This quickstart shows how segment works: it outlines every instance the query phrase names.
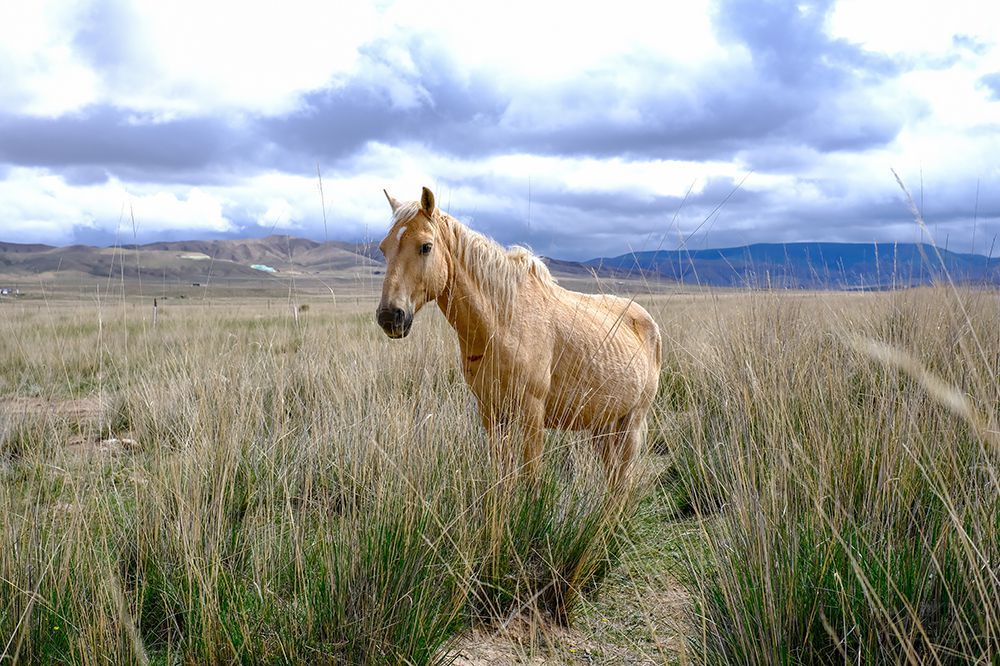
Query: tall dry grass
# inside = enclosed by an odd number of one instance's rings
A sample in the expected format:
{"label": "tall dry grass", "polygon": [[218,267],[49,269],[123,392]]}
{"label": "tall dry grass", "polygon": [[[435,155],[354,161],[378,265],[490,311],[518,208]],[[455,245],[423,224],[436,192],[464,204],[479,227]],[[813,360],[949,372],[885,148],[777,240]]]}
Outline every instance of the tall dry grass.
{"label": "tall dry grass", "polygon": [[293,317],[287,308],[162,306],[156,330],[128,304],[98,312],[94,307],[23,308],[6,318],[0,352],[4,394],[16,396],[0,420],[0,663],[433,663],[445,659],[452,640],[471,624],[499,624],[526,612],[566,623],[582,595],[597,585],[613,562],[637,495],[606,493],[603,474],[586,442],[562,437],[548,450],[542,482],[531,486],[490,456],[471,396],[461,379],[453,340],[441,321],[425,316],[418,333],[402,344],[386,340],[367,314],[340,314],[319,303]]}
{"label": "tall dry grass", "polygon": [[[992,663],[1000,654],[1000,504],[997,439],[1000,314],[994,291],[925,289],[885,294],[716,293],[655,299],[651,308],[665,335],[665,364],[650,440],[672,465],[654,494],[644,485],[609,497],[595,453],[581,437],[549,436],[543,483],[529,488],[492,456],[459,370],[452,334],[438,316],[424,316],[406,342],[387,341],[364,313],[313,302],[307,313],[258,304],[165,305],[155,332],[133,304],[10,308],[0,322],[0,391],[11,404],[0,418],[0,660],[34,663],[233,663],[432,663],[448,659],[448,647],[471,625],[501,626],[526,612],[567,623],[623,556],[656,550],[657,558],[634,568],[653,581],[649,567],[678,568],[692,603],[683,658],[706,664],[893,663]],[[663,547],[653,542],[671,539],[674,502],[691,507],[683,538]],[[638,606],[649,602],[638,579],[615,596]],[[650,646],[648,662],[668,656]]]}
{"label": "tall dry grass", "polygon": [[995,292],[926,289],[856,298],[855,306],[842,307],[837,296],[792,299],[769,293],[748,294],[740,311],[709,332],[702,355],[673,354],[679,378],[674,399],[685,404],[680,474],[701,526],[702,542],[688,552],[685,581],[694,599],[691,653],[700,663],[781,664],[820,663],[994,663],[1000,654],[1000,500],[996,413],[1000,402],[1000,312]]}

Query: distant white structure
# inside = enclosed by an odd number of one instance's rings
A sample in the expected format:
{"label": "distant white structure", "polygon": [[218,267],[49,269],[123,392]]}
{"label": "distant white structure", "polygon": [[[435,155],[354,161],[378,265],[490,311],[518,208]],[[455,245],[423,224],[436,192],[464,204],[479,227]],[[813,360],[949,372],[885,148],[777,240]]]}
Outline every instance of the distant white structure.
{"label": "distant white structure", "polygon": [[20,295],[20,291],[19,288],[13,287],[2,287],[0,290],[0,295]]}

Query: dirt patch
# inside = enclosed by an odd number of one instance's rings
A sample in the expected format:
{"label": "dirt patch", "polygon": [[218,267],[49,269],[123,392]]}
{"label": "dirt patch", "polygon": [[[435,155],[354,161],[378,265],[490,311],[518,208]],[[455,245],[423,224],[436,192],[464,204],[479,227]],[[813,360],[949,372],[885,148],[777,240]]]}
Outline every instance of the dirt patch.
{"label": "dirt patch", "polygon": [[684,648],[684,637],[689,629],[691,601],[688,591],[676,580],[670,578],[661,589],[649,590],[643,605],[652,644],[658,653],[679,654]]}
{"label": "dirt patch", "polygon": [[45,424],[56,427],[46,428],[45,432],[59,439],[59,443],[65,446],[68,452],[78,455],[130,453],[138,448],[138,442],[127,432],[108,434],[107,413],[108,400],[95,396],[72,399],[49,399],[38,397],[14,396],[0,399],[0,418],[13,425],[23,422],[29,425]]}
{"label": "dirt patch", "polygon": [[449,654],[455,660],[450,663],[460,666],[485,666],[492,665],[505,666],[519,664],[540,664],[555,663],[538,654],[532,655],[533,650],[530,645],[526,646],[508,634],[492,634],[477,629],[461,640]]}
{"label": "dirt patch", "polygon": [[688,593],[674,578],[660,578],[657,582],[642,590],[616,589],[586,616],[569,628],[523,621],[514,623],[511,627],[495,631],[476,629],[460,640],[448,654],[455,664],[463,666],[562,664],[609,664],[654,665],[676,660],[684,649],[684,636],[688,630],[690,601]]}
{"label": "dirt patch", "polygon": [[73,435],[67,442],[67,449],[71,452],[81,456],[103,454],[117,454],[133,452],[139,448],[138,441],[129,437],[113,437],[105,439],[95,439],[86,437],[82,435]]}
{"label": "dirt patch", "polygon": [[664,662],[663,655],[651,652],[646,653],[611,643],[603,642],[575,628],[549,628],[527,643],[505,633],[491,634],[477,630],[461,640],[448,656],[454,658],[453,663],[460,666],[578,664],[660,664]]}
{"label": "dirt patch", "polygon": [[45,413],[72,422],[82,422],[99,419],[103,412],[104,402],[97,396],[89,396],[84,398],[72,399],[53,400],[37,397],[26,397],[16,396],[0,399],[0,413],[12,415],[30,415]]}

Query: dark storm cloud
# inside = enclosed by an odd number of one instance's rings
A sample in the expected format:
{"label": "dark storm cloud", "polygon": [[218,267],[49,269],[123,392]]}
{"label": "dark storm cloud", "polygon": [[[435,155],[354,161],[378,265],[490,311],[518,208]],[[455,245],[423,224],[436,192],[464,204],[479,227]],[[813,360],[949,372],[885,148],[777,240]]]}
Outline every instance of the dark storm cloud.
{"label": "dark storm cloud", "polygon": [[[99,227],[93,227],[82,225],[73,225],[70,235],[70,243],[98,247],[105,247],[133,243],[136,239],[132,237],[131,229],[119,228],[118,230]],[[146,238],[140,235],[138,239],[139,243],[146,242]],[[158,233],[156,238],[147,239],[151,241],[161,240]]]}
{"label": "dark storm cloud", "polygon": [[[399,46],[382,42],[362,48],[362,74],[342,87],[311,93],[304,98],[301,109],[287,116],[261,121],[259,127],[263,136],[285,154],[286,159],[294,161],[300,156],[321,157],[334,161],[343,161],[372,141],[387,143],[411,142],[425,144],[428,148],[456,153],[467,151],[450,150],[470,138],[469,150],[481,155],[484,142],[480,136],[497,125],[508,101],[490,82],[475,73],[465,77],[457,68],[451,57],[420,36],[414,35],[405,46],[417,69],[416,74],[405,74],[394,69],[386,52]],[[393,89],[419,94],[419,100],[402,105],[395,97]]]}
{"label": "dark storm cloud", "polygon": [[97,185],[108,182],[110,175],[107,169],[103,167],[94,165],[85,165],[83,166],[68,166],[60,169],[60,175],[67,184],[74,186],[84,186]]}
{"label": "dark storm cloud", "polygon": [[[579,214],[582,222],[608,216],[625,219],[631,216],[650,216],[669,219],[674,212],[683,209],[701,209],[710,210],[725,201],[730,204],[740,203],[750,206],[762,204],[762,194],[737,186],[739,182],[727,177],[712,177],[697,190],[684,195],[669,196],[653,195],[643,192],[599,190],[533,183],[530,196],[530,205],[536,213],[535,217],[544,222],[543,212],[549,207]],[[524,180],[493,178],[463,179],[463,185],[503,195],[518,202],[524,210],[529,205]]]}
{"label": "dark storm cloud", "polygon": [[573,190],[543,183],[533,184],[530,200],[530,217],[524,183],[506,179],[462,181],[464,186],[490,192],[504,203],[484,211],[452,206],[450,212],[505,244],[527,244],[536,252],[549,256],[568,259],[586,259],[633,250],[644,250],[674,247],[691,231],[701,224],[702,230],[710,230],[721,209],[727,215],[743,217],[772,203],[768,194],[743,188],[730,178],[712,178],[698,191],[685,196],[653,196],[640,193],[599,191],[578,188]]}
{"label": "dark storm cloud", "polygon": [[[873,242],[920,241],[923,235],[891,173],[886,168],[884,181],[865,189],[835,178],[796,178],[797,186],[816,193],[811,197],[796,197],[783,188],[762,187],[751,173],[742,187],[737,179],[716,176],[688,196],[657,196],[642,192],[571,189],[543,179],[533,180],[530,196],[530,217],[525,179],[490,177],[464,178],[461,185],[476,191],[487,191],[504,202],[484,211],[453,207],[450,212],[472,222],[474,227],[506,243],[528,243],[536,252],[565,259],[587,259],[636,251],[685,246],[701,248],[736,246],[756,242],[789,242],[811,240]],[[987,252],[987,240],[1000,231],[1000,189],[982,187],[977,205],[974,179],[970,182],[927,174],[923,212],[936,241],[958,251],[971,251],[974,232],[976,252]],[[900,173],[919,202],[920,173]]]}
{"label": "dark storm cloud", "polygon": [[[844,41],[830,38],[823,28],[833,2],[795,3],[762,3],[749,0],[729,0],[716,5],[714,22],[722,40],[743,43],[752,55],[753,69],[749,76],[734,79],[744,88],[746,107],[769,117],[770,127],[754,137],[756,143],[775,144],[785,151],[806,148],[821,152],[854,151],[887,144],[895,138],[906,119],[906,114],[879,108],[868,89],[899,73],[901,65],[884,56],[874,55]],[[753,100],[759,97],[768,98],[766,106]],[[925,109],[915,108],[910,113],[924,113]]]}
{"label": "dark storm cloud", "polygon": [[[836,178],[809,180],[800,174],[824,172],[825,153],[860,153],[892,143],[902,127],[930,111],[891,85],[909,67],[943,67],[988,47],[970,38],[954,37],[957,54],[929,64],[912,55],[893,58],[873,54],[825,33],[831,2],[799,3],[723,0],[714,7],[713,20],[718,39],[730,56],[713,68],[685,69],[650,54],[630,52],[558,82],[511,81],[465,66],[431,36],[416,34],[363,47],[355,74],[304,96],[293,111],[276,117],[229,113],[163,120],[104,105],[54,119],[0,114],[0,178],[10,165],[49,168],[73,186],[95,184],[114,177],[126,182],[224,184],[266,170],[314,177],[319,163],[326,178],[381,167],[372,143],[404,147],[409,155],[451,156],[470,161],[510,153],[567,157],[736,161],[761,174],[791,176],[806,194],[790,191],[788,184],[735,189],[736,179],[715,177],[690,196],[659,196],[639,191],[608,192],[561,185],[536,173],[528,207],[526,177],[468,176],[459,165],[435,176],[490,203],[490,209],[453,210],[505,244],[524,243],[549,256],[574,259],[675,246],[688,235],[690,246],[713,247],[769,240],[885,240],[919,234],[888,170],[883,184],[855,192]],[[135,89],[146,75],[131,27],[136,19],[123,2],[98,2],[80,22],[73,46],[111,88]],[[970,229],[975,197],[950,181],[926,201],[928,221],[954,240]],[[229,237],[257,231],[260,212],[242,201],[226,204],[225,215],[238,230],[211,237]],[[979,203],[980,238],[1000,219],[1000,195],[984,184]],[[106,231],[80,225],[72,233],[79,242],[110,243],[116,240]],[[979,80],[994,99],[1000,99],[1000,71]],[[321,221],[302,221],[302,234],[322,237]],[[164,233],[177,238],[212,234],[194,229]]]}
{"label": "dark storm cloud", "polygon": [[751,51],[758,71],[781,83],[803,88],[807,95],[813,89],[827,89],[835,87],[856,76],[859,69],[864,76],[886,76],[897,72],[898,66],[889,59],[871,54],[847,42],[827,37],[824,26],[834,3],[829,0],[800,3],[778,2],[760,2],[756,0],[724,0],[716,3],[714,10],[714,25],[722,38],[736,40],[746,45]]}
{"label": "dark storm cloud", "polygon": [[[903,118],[880,111],[864,94],[865,87],[897,73],[899,67],[887,58],[873,56],[848,43],[828,38],[823,28],[830,3],[808,4],[805,12],[794,3],[765,3],[737,0],[718,3],[713,21],[724,44],[741,43],[751,52],[750,69],[722,72],[714,78],[696,81],[690,94],[656,86],[658,79],[666,79],[665,66],[648,63],[642,70],[648,73],[652,90],[634,101],[640,121],[633,126],[603,122],[599,115],[590,124],[555,133],[556,150],[572,150],[573,142],[585,147],[596,135],[599,152],[693,159],[729,158],[749,144],[772,143],[785,146],[803,146],[822,152],[863,149],[891,142],[902,126]],[[592,94],[591,103],[601,99],[614,99],[612,86]]]}
{"label": "dark storm cloud", "polygon": [[[613,77],[595,78],[590,81],[567,83],[549,90],[523,93],[518,105],[494,121],[480,116],[456,130],[452,128],[433,137],[434,144],[463,157],[479,153],[525,152],[539,154],[590,157],[624,156],[630,158],[687,159],[725,159],[752,139],[775,131],[774,120],[781,110],[766,99],[753,103],[741,93],[722,89],[706,90],[697,98],[670,89],[650,90],[631,98],[623,96]],[[605,111],[609,100],[617,100],[628,109],[629,121],[620,120]],[[742,109],[738,115],[732,114],[735,108]]]}
{"label": "dark storm cloud", "polygon": [[[759,201],[746,205],[739,201],[730,201],[720,210],[717,221],[705,226],[697,235],[707,248],[765,241],[797,241],[816,240],[893,243],[891,242],[929,240],[928,234],[914,219],[903,193],[892,180],[884,187],[865,192],[854,192],[834,179],[820,181],[800,181],[802,185],[814,185],[822,196],[814,200],[787,198],[776,192],[763,193]],[[919,179],[903,177],[923,214],[927,229],[938,244],[963,252],[973,250],[984,254],[988,249],[987,240],[1000,231],[1000,192],[982,190],[977,204],[975,196],[975,183],[928,182],[927,195],[921,204],[920,190],[911,188]],[[694,219],[684,225],[689,228]]]}
{"label": "dark storm cloud", "polygon": [[[128,181],[197,184],[217,183],[226,173],[242,169],[266,153],[267,146],[257,137],[252,121],[211,115],[165,119],[106,104],[99,104],[57,117],[21,116],[0,112],[0,161],[19,166],[48,168],[57,172],[71,185],[97,184],[112,176]],[[134,8],[119,0],[99,0],[88,5],[76,19],[72,43],[75,55],[89,64],[108,87],[141,92],[151,74],[145,67],[145,57],[136,40],[140,38]]]}
{"label": "dark storm cloud", "polygon": [[0,115],[0,161],[20,166],[56,168],[73,178],[74,169],[90,168],[90,179],[99,169],[115,173],[123,170],[139,180],[159,179],[172,172],[194,172],[252,157],[257,153],[254,141],[222,120],[211,118],[190,118],[159,122],[142,118],[116,108],[103,106],[89,109],[81,113],[54,118]]}
{"label": "dark storm cloud", "polygon": [[263,121],[260,127],[269,140],[291,155],[312,155],[336,160],[354,153],[368,142],[374,140],[393,139],[394,115],[387,100],[382,98],[373,90],[354,88],[314,93],[306,97],[304,109],[292,115]]}

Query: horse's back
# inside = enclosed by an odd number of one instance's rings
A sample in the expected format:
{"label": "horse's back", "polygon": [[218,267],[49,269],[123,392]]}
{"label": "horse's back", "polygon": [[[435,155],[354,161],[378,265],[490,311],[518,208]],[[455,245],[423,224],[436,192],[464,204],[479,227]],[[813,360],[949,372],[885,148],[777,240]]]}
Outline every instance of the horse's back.
{"label": "horse's back", "polygon": [[553,309],[554,348],[549,406],[550,420],[565,427],[588,428],[601,427],[639,412],[644,416],[656,393],[661,363],[661,342],[658,326],[646,310],[633,301],[609,295],[593,295],[561,290],[555,294],[557,302]]}

